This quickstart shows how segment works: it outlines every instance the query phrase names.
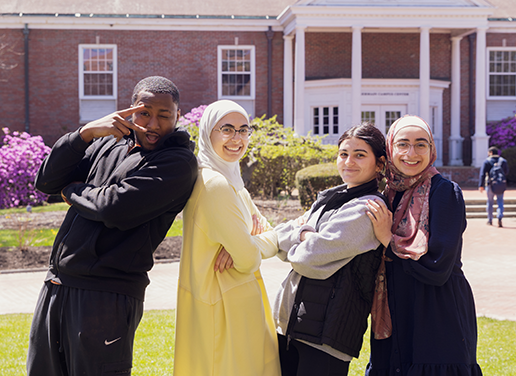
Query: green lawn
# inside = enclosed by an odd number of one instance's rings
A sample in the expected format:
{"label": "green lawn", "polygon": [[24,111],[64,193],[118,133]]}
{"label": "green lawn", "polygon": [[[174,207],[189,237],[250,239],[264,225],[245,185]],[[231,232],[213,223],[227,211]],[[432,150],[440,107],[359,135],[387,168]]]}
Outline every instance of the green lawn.
{"label": "green lawn", "polygon": [[[24,245],[41,246],[51,246],[57,233],[58,228],[48,229],[41,229],[35,230],[30,228],[30,214],[28,214],[25,207],[0,209],[0,214],[12,219],[13,223],[19,224],[19,228],[23,228],[23,232],[21,235],[19,230],[0,230],[0,247],[18,247],[22,241]],[[70,207],[65,203],[54,203],[32,208],[32,212],[36,213],[56,211],[66,211]],[[182,219],[176,219],[166,235],[167,237],[182,236]],[[22,239],[20,241],[20,235]]]}
{"label": "green lawn", "polygon": [[[20,234],[20,231],[14,230],[0,230],[0,247],[18,247],[20,241],[26,245],[35,246],[52,246],[55,237],[57,233],[58,229],[30,229],[26,230],[24,234]],[[22,239],[19,237],[22,236]]]}
{"label": "green lawn", "polygon": [[[62,202],[60,203],[46,204],[38,206],[32,208],[32,212],[38,213],[42,212],[59,211],[67,211],[69,207],[66,203]],[[26,207],[18,207],[16,208],[0,209],[0,215],[10,214],[15,213],[27,213]]]}
{"label": "green lawn", "polygon": [[[31,229],[29,228],[22,237],[26,240],[27,245],[38,246],[52,246],[55,237],[57,233],[58,229]],[[0,247],[18,247],[20,240],[19,241],[20,231],[16,230],[6,230],[2,229],[0,232]],[[167,237],[182,236],[182,219],[176,219],[166,235]]]}
{"label": "green lawn", "polygon": [[[175,325],[175,314],[172,309],[162,311],[146,311],[136,334],[135,345],[133,375],[144,376],[151,376],[172,375]],[[477,354],[484,376],[516,376],[516,323],[512,321],[501,321],[482,317],[478,319],[479,341]],[[25,362],[31,314],[13,314],[11,315],[0,315],[0,375],[5,376],[25,375]],[[364,336],[364,344],[361,354],[360,359],[352,361],[349,376],[362,376],[369,356],[368,344],[369,332]]]}

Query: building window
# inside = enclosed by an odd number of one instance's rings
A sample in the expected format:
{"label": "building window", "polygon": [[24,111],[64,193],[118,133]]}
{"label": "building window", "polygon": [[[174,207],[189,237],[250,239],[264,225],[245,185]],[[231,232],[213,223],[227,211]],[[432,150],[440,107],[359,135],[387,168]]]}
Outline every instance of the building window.
{"label": "building window", "polygon": [[116,45],[109,45],[93,44],[91,45],[79,45],[79,87],[80,119],[81,123],[92,121],[116,111],[117,105],[117,50]]}
{"label": "building window", "polygon": [[116,89],[116,46],[110,46],[98,45],[90,46],[84,45],[80,47],[80,67],[81,97],[115,97]]}
{"label": "building window", "polygon": [[386,111],[385,114],[385,133],[386,135],[389,131],[390,127],[395,121],[401,117],[401,112],[399,111]]}
{"label": "building window", "polygon": [[313,107],[313,135],[339,135],[339,119],[338,106],[334,106],[330,107]]}
{"label": "building window", "polygon": [[376,115],[375,111],[362,111],[361,114],[361,121],[364,122],[368,122],[372,124],[375,124],[376,118],[375,120],[375,115]]}
{"label": "building window", "polygon": [[255,51],[254,46],[218,46],[218,82],[219,98],[231,98],[254,99],[255,95],[254,91],[255,81]]}
{"label": "building window", "polygon": [[516,97],[516,50],[502,49],[504,50],[497,49],[495,50],[489,50],[489,97]]}

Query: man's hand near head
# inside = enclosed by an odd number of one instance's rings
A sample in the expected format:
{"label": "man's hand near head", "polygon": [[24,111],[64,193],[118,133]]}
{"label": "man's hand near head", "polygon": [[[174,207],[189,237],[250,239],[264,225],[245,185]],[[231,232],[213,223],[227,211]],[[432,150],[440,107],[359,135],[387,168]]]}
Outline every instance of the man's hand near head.
{"label": "man's hand near head", "polygon": [[130,129],[142,132],[146,132],[146,128],[140,126],[124,119],[140,110],[144,109],[145,105],[141,105],[137,106],[115,112],[104,117],[86,124],[80,131],[80,135],[83,140],[88,143],[92,141],[95,138],[100,138],[112,135],[119,141],[124,135],[130,135]]}

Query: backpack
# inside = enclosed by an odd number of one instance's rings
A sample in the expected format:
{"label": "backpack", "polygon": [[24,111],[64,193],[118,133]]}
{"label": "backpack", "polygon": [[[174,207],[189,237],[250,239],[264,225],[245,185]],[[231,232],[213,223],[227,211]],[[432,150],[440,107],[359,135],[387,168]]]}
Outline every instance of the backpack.
{"label": "backpack", "polygon": [[501,163],[503,159],[499,157],[497,162],[490,161],[492,167],[489,172],[488,183],[492,190],[496,194],[501,194],[506,190],[507,186],[507,182],[505,174],[501,167]]}

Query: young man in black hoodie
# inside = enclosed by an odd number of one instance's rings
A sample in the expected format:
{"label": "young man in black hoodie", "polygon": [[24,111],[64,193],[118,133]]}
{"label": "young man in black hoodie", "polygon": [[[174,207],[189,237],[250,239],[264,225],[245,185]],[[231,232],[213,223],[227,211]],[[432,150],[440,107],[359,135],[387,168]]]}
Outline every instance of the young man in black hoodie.
{"label": "young man in black hoodie", "polygon": [[172,82],[162,77],[154,76],[141,80],[134,89],[131,107],[87,124],[59,139],[42,165],[36,178],[36,188],[48,194],[60,194],[70,207],[54,242],[48,273],[37,304],[30,334],[27,368],[28,376],[131,374],[134,335],[143,313],[144,291],[149,282],[147,272],[153,267],[153,252],[164,238],[176,216],[184,207],[192,191],[197,175],[197,162],[192,150],[188,132],[175,128],[179,115],[179,92]]}

